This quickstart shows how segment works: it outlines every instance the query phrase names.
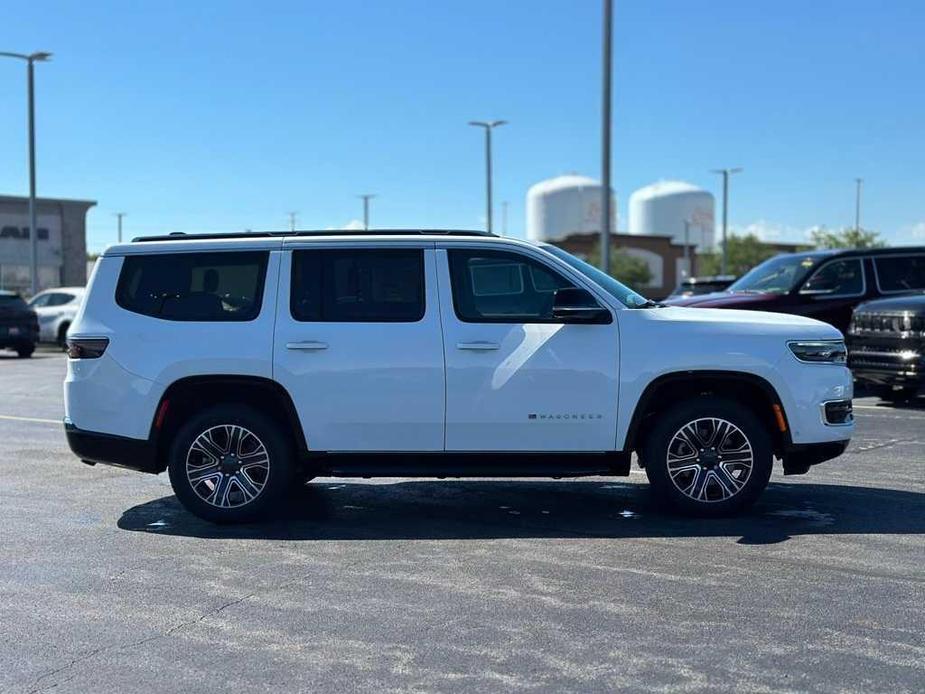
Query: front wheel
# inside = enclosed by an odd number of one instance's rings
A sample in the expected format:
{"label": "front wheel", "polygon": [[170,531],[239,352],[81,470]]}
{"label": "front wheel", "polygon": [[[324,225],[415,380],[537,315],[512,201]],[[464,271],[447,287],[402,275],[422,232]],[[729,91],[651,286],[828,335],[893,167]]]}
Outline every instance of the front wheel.
{"label": "front wheel", "polygon": [[19,358],[27,358],[31,357],[35,350],[35,345],[25,345],[16,348],[16,351]]}
{"label": "front wheel", "polygon": [[678,404],[656,416],[658,420],[649,433],[643,451],[646,472],[656,496],[673,508],[685,513],[704,516],[720,516],[735,513],[751,505],[767,486],[773,467],[772,444],[768,431],[751,411],[741,403],[713,396],[701,396]]}
{"label": "front wheel", "polygon": [[293,488],[296,478],[292,449],[285,435],[273,421],[252,408],[241,405],[220,405],[205,410],[190,418],[179,430],[170,448],[168,470],[171,483],[177,497],[187,510],[206,520],[218,523],[239,523],[257,519],[279,504]]}

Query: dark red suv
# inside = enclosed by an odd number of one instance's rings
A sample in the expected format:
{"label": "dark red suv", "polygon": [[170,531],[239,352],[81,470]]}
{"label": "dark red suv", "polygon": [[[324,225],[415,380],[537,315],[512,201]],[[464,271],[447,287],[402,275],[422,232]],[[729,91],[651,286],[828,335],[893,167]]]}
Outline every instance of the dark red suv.
{"label": "dark red suv", "polygon": [[897,247],[878,249],[828,250],[778,255],[758,265],[735,282],[725,291],[685,298],[668,299],[669,305],[760,310],[803,315],[825,321],[846,333],[854,308],[860,303],[876,298],[923,290],[925,286],[925,247]]}

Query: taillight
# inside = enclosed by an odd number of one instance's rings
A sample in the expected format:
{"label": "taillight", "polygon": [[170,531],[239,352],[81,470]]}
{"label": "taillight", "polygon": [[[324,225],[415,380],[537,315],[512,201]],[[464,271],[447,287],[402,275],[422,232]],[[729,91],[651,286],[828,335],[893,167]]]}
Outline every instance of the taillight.
{"label": "taillight", "polygon": [[67,346],[67,354],[70,359],[93,359],[98,358],[103,355],[109,343],[109,338],[95,338],[67,338],[66,342]]}

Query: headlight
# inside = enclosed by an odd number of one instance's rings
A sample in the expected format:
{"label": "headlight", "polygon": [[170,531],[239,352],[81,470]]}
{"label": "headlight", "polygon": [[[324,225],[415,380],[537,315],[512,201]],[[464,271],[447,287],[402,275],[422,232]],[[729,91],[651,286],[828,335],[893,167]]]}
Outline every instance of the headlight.
{"label": "headlight", "polygon": [[828,340],[824,341],[793,341],[788,343],[789,348],[796,358],[802,362],[811,363],[834,364],[845,364],[847,360],[847,349],[843,340]]}

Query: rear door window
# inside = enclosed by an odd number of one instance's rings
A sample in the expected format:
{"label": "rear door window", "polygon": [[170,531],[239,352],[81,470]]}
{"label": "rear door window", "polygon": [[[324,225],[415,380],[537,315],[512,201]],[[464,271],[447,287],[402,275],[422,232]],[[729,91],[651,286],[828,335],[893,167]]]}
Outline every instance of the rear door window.
{"label": "rear door window", "polygon": [[907,256],[884,256],[874,258],[879,289],[884,292],[897,292],[921,290],[925,289],[925,255],[911,255]]}
{"label": "rear door window", "polygon": [[305,322],[417,322],[423,318],[425,311],[423,250],[419,249],[319,249],[315,250],[295,250],[293,254],[290,308],[293,318]]}
{"label": "rear door window", "polygon": [[117,305],[130,311],[167,320],[182,321],[250,321],[258,316],[261,304],[268,257],[268,251],[232,251],[207,253],[176,253],[127,256],[124,261],[116,292]]}

